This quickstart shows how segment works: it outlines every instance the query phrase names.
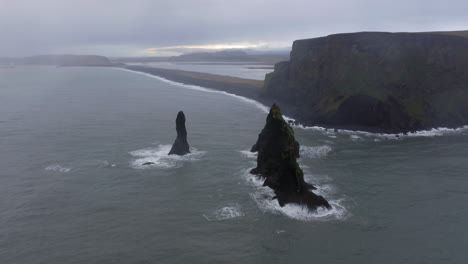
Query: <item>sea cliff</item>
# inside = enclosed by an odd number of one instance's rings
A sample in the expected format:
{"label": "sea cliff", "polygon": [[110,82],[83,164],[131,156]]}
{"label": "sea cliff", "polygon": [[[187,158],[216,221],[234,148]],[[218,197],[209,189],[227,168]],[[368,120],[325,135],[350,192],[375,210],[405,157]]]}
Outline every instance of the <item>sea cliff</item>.
{"label": "sea cliff", "polygon": [[290,60],[276,64],[274,72],[267,75],[260,97],[270,99],[288,107],[288,112],[300,122],[309,125],[389,132],[405,132],[436,127],[456,127],[468,124],[468,37],[438,33],[397,33],[364,32],[360,33],[340,34],[312,39],[298,40],[293,43]]}

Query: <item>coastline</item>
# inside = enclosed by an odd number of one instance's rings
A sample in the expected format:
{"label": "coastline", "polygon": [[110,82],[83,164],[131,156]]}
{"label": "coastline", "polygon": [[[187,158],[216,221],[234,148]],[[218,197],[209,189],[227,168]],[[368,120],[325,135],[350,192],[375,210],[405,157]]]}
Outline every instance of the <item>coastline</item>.
{"label": "coastline", "polygon": [[127,65],[119,68],[140,72],[156,76],[172,81],[185,84],[198,86],[215,90],[222,91],[247,98],[264,103],[259,96],[260,91],[263,85],[263,81],[259,80],[247,79],[235,77],[214,74],[197,72],[179,70],[158,68],[143,66],[134,66]]}
{"label": "coastline", "polygon": [[236,96],[243,97],[261,104],[267,108],[276,102],[281,108],[285,118],[290,121],[289,123],[292,127],[309,130],[338,131],[347,133],[372,134],[382,137],[391,136],[397,137],[408,136],[415,136],[428,133],[432,134],[436,131],[451,131],[464,130],[468,129],[468,125],[453,127],[435,127],[412,131],[389,131],[372,127],[352,126],[330,126],[322,124],[313,124],[302,121],[295,111],[294,106],[285,104],[268,98],[263,98],[259,96],[261,89],[263,85],[263,81],[207,73],[187,71],[171,69],[156,68],[145,66],[124,65],[126,66],[114,67],[113,68],[131,71],[139,73],[147,74],[174,82],[186,85],[192,85],[213,90],[227,93]]}

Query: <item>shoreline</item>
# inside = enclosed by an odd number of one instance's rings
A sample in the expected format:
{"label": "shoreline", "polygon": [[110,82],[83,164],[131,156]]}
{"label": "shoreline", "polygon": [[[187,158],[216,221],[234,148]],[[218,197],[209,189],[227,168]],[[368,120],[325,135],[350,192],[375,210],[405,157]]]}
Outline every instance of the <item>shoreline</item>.
{"label": "shoreline", "polygon": [[171,69],[155,68],[146,66],[128,65],[120,67],[112,67],[114,68],[132,71],[147,74],[178,83],[197,86],[223,92],[253,100],[263,105],[268,108],[275,102],[279,105],[283,113],[288,120],[292,120],[289,124],[294,127],[304,129],[321,128],[318,130],[325,130],[363,133],[367,133],[392,136],[400,136],[410,134],[417,134],[422,132],[426,132],[434,130],[447,129],[455,130],[462,129],[466,129],[467,125],[448,127],[439,127],[425,128],[413,131],[391,131],[370,127],[342,125],[332,126],[320,124],[315,124],[302,121],[296,116],[293,105],[288,105],[283,102],[260,97],[259,94],[263,85],[263,81],[207,73],[187,71]]}
{"label": "shoreline", "polygon": [[247,79],[235,77],[214,74],[170,69],[156,68],[145,66],[126,65],[118,68],[145,73],[163,78],[172,81],[189,85],[194,85],[215,90],[222,91],[247,98],[264,103],[259,96],[259,94],[263,85],[263,81],[259,80]]}

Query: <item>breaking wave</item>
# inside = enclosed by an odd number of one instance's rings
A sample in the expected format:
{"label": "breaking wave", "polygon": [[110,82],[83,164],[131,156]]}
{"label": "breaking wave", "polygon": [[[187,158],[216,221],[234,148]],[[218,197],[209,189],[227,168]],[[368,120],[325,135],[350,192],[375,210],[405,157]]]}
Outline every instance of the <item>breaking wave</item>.
{"label": "breaking wave", "polygon": [[324,196],[329,202],[332,207],[331,211],[325,208],[319,208],[315,211],[310,210],[304,206],[293,204],[288,204],[282,207],[281,207],[276,199],[272,200],[275,195],[272,189],[263,186],[263,180],[256,176],[249,173],[249,169],[242,172],[242,176],[248,185],[255,189],[250,195],[262,212],[283,215],[290,218],[303,221],[341,220],[343,220],[347,218],[349,214],[343,204],[344,199],[329,199],[334,189],[328,185],[322,186],[323,187],[317,186],[317,190],[313,191],[317,194]]}
{"label": "breaking wave", "polygon": [[114,163],[112,163],[106,160],[86,160],[78,162],[77,166],[80,167],[94,167],[101,168],[114,167],[118,166]]}
{"label": "breaking wave", "polygon": [[184,162],[191,161],[195,161],[200,159],[206,152],[204,151],[200,151],[194,148],[190,148],[191,153],[182,156],[176,155],[168,155],[169,152],[172,146],[170,145],[159,145],[155,148],[147,148],[130,152],[130,155],[137,158],[131,162],[131,167],[137,169],[160,168],[176,168],[182,166]]}
{"label": "breaking wave", "polygon": [[328,155],[328,153],[332,151],[332,149],[330,146],[326,145],[321,145],[323,146],[300,146],[300,154],[301,158],[305,158],[303,157],[310,158],[322,158]]}
{"label": "breaking wave", "polygon": [[258,155],[258,152],[252,152],[249,150],[241,150],[243,151],[239,151],[242,155],[242,156],[252,159],[256,159]]}
{"label": "breaking wave", "polygon": [[58,172],[64,173],[72,171],[71,170],[71,168],[64,167],[60,165],[56,164],[52,165],[50,165],[45,168],[45,170],[49,171]]}
{"label": "breaking wave", "polygon": [[396,140],[404,138],[427,137],[432,137],[454,135],[461,134],[468,134],[468,125],[458,128],[449,128],[443,127],[435,128],[428,130],[422,130],[413,132],[405,133],[396,133],[392,134],[386,133],[377,133],[362,131],[356,131],[341,129],[335,130],[317,126],[306,126],[300,125],[291,125],[295,128],[305,130],[315,131],[323,133],[332,138],[336,138],[337,135],[349,135],[350,140],[357,141],[363,139],[363,137],[372,138],[376,138],[380,140],[386,139],[391,140]]}
{"label": "breaking wave", "polygon": [[207,214],[203,214],[203,217],[209,221],[218,221],[230,219],[244,216],[244,214],[241,209],[240,205],[236,204],[234,204],[230,206],[223,207],[211,213]]}

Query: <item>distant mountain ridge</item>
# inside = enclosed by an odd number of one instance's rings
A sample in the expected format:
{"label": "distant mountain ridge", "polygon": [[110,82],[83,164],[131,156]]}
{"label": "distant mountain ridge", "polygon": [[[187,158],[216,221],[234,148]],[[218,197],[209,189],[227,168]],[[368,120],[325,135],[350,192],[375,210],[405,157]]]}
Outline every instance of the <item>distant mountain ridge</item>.
{"label": "distant mountain ridge", "polygon": [[45,65],[68,66],[118,66],[120,65],[111,62],[107,57],[95,55],[39,55],[35,56],[32,56],[20,58],[0,58],[0,63],[6,64],[27,65]]}
{"label": "distant mountain ridge", "polygon": [[289,59],[289,53],[276,53],[258,54],[260,53],[250,54],[243,50],[226,50],[215,52],[206,52],[190,53],[177,56],[167,57],[140,57],[118,58],[111,60],[117,62],[123,63],[130,62],[237,62],[248,62],[262,64],[270,64],[272,65],[278,62],[283,61]]}

